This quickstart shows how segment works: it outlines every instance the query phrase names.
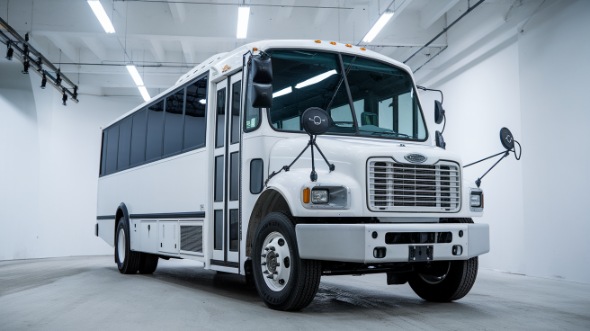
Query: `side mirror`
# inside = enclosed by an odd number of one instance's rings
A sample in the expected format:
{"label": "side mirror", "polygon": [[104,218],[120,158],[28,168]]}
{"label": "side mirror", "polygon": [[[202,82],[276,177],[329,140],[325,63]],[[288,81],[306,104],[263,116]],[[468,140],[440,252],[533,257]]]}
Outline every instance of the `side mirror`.
{"label": "side mirror", "polygon": [[250,96],[252,104],[252,107],[259,108],[270,108],[272,105],[272,79],[273,81],[272,65],[270,56],[265,53],[260,53],[262,54],[252,56],[250,76]]}
{"label": "side mirror", "polygon": [[436,100],[435,101],[434,111],[435,123],[437,124],[441,124],[445,117],[445,111],[442,106],[442,104],[440,101]]}
{"label": "side mirror", "polygon": [[504,127],[500,130],[500,139],[502,144],[505,149],[509,151],[514,149],[514,140],[513,136],[511,132],[508,128]]}
{"label": "side mirror", "polygon": [[446,143],[442,134],[440,131],[436,131],[435,135],[436,145],[438,147],[443,148],[441,149],[446,149]]}
{"label": "side mirror", "polygon": [[310,107],[304,111],[301,117],[301,122],[302,126],[306,132],[311,136],[324,134],[329,129],[331,125],[330,118],[326,111],[320,108],[316,107]]}

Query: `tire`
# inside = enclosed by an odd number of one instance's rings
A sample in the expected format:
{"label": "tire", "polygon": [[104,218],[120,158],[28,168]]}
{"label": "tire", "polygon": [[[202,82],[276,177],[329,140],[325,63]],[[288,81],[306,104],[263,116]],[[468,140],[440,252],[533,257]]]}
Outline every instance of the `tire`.
{"label": "tire", "polygon": [[252,257],[252,269],[257,292],[269,308],[286,311],[298,311],[309,305],[317,293],[321,276],[321,262],[314,260],[305,260],[299,258],[295,231],[293,223],[289,217],[282,213],[274,212],[267,215],[259,225],[255,236]]}
{"label": "tire", "polygon": [[130,239],[128,222],[123,216],[118,223],[115,235],[115,261],[120,272],[124,274],[135,274],[139,269],[141,254],[130,250]]}
{"label": "tire", "polygon": [[150,274],[154,273],[157,268],[159,257],[159,256],[151,254],[145,253],[140,253],[140,261],[139,265],[138,270],[140,274]]}
{"label": "tire", "polygon": [[[478,270],[478,257],[474,257],[464,261],[440,261],[421,264],[410,278],[408,283],[414,292],[424,300],[436,302],[449,302],[463,298],[471,289],[475,282]],[[462,218],[460,219],[449,219],[441,220],[441,223],[473,223],[472,219],[468,218]]]}
{"label": "tire", "polygon": [[420,268],[409,280],[409,284],[413,291],[424,300],[436,302],[449,302],[463,298],[471,289],[476,279],[478,267],[478,258],[475,257],[465,261],[443,261],[427,264]]}

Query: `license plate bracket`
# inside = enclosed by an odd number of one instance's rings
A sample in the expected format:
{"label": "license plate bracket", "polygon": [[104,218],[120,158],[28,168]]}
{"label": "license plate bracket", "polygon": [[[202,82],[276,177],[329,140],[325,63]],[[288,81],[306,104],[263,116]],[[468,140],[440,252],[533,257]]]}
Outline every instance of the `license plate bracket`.
{"label": "license plate bracket", "polygon": [[413,262],[415,262],[432,261],[433,257],[433,246],[431,245],[413,245],[409,246],[409,252],[408,261]]}

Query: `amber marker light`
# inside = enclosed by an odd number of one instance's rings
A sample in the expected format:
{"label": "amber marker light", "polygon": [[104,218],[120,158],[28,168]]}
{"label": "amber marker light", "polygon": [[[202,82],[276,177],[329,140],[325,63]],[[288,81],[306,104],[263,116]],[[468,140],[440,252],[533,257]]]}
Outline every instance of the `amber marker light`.
{"label": "amber marker light", "polygon": [[307,187],[303,189],[302,194],[302,198],[304,203],[306,204],[310,203],[310,199],[311,193],[310,195],[311,191],[310,188]]}

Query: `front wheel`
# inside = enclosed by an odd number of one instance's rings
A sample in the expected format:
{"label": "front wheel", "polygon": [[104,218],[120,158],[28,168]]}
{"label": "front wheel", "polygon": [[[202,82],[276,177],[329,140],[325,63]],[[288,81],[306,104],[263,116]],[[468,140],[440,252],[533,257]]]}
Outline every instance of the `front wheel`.
{"label": "front wheel", "polygon": [[416,294],[425,300],[437,302],[448,302],[460,299],[466,295],[471,289],[476,279],[478,267],[478,258],[475,257],[465,261],[445,261],[431,262],[420,266],[409,280],[409,284]]}
{"label": "front wheel", "polygon": [[279,310],[294,311],[302,309],[311,303],[317,292],[321,276],[321,266],[320,261],[299,259],[295,230],[292,220],[285,214],[275,212],[267,215],[258,227],[254,241],[252,256],[252,269],[255,283],[258,293],[268,307]]}

